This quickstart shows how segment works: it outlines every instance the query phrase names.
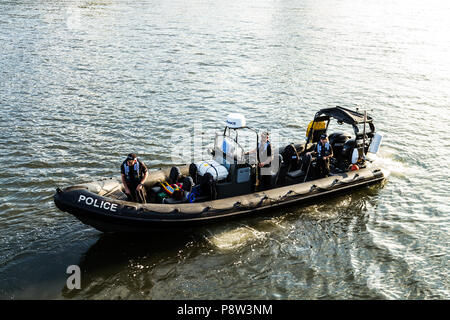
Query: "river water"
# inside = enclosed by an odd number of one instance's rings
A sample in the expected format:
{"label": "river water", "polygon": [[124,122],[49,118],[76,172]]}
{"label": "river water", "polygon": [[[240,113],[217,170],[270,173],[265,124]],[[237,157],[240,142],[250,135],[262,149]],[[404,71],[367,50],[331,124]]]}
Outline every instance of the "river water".
{"label": "river water", "polygon": [[[449,274],[450,228],[449,183],[450,80],[449,1],[357,0],[216,1],[96,0],[86,1],[4,0],[0,1],[0,154],[3,170],[0,175],[0,299],[419,299],[450,299]],[[275,130],[281,144],[303,139],[307,125],[318,109],[337,105],[367,110],[375,120],[376,130],[384,135],[377,161],[392,173],[385,183],[315,203],[275,210],[251,219],[243,219],[198,229],[189,234],[148,235],[144,237],[105,235],[55,208],[52,197],[56,188],[118,175],[121,163],[128,152],[135,151],[151,170],[191,161],[188,153],[176,158],[170,155],[177,147],[176,137],[188,143],[193,131],[205,132],[202,144],[212,144],[210,133],[222,128],[228,112],[243,112],[250,126]],[[81,290],[69,290],[66,286],[68,265],[81,266]]]}

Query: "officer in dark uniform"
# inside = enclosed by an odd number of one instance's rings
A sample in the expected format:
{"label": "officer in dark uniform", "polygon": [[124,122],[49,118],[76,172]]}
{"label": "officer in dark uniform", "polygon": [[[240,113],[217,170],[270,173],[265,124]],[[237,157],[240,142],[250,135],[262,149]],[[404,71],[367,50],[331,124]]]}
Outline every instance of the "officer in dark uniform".
{"label": "officer in dark uniform", "polygon": [[316,157],[317,162],[316,163],[316,170],[317,168],[319,178],[327,177],[330,172],[330,158],[333,157],[333,151],[326,134],[322,134],[320,137],[320,141],[318,142],[314,152],[313,153]]}
{"label": "officer in dark uniform", "polygon": [[310,161],[315,160],[311,156],[314,156],[316,161],[316,167],[318,178],[328,177],[330,173],[330,158],[333,157],[333,151],[326,134],[322,134],[320,137],[320,141],[318,142],[314,151],[306,153],[311,157],[309,157]]}
{"label": "officer in dark uniform", "polygon": [[121,169],[122,183],[123,181],[124,188],[129,200],[141,203],[146,203],[146,194],[145,190],[144,183],[148,175],[148,171],[146,165],[141,161],[137,157],[135,153],[130,153],[122,164]]}

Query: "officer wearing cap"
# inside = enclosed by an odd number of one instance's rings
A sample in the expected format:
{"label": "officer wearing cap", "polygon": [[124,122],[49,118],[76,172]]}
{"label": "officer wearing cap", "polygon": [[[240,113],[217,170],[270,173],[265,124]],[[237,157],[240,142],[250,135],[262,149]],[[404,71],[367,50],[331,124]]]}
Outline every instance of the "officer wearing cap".
{"label": "officer wearing cap", "polygon": [[130,153],[122,164],[121,167],[121,171],[122,181],[124,188],[129,200],[138,202],[142,203],[146,203],[146,194],[144,186],[144,183],[148,175],[148,171],[146,165],[141,161],[137,157],[135,153]]}
{"label": "officer wearing cap", "polygon": [[316,170],[317,168],[319,178],[327,177],[330,172],[330,158],[333,157],[333,151],[328,139],[327,135],[325,133],[320,136],[320,140],[317,145],[314,151],[307,154],[310,154],[316,157]]}

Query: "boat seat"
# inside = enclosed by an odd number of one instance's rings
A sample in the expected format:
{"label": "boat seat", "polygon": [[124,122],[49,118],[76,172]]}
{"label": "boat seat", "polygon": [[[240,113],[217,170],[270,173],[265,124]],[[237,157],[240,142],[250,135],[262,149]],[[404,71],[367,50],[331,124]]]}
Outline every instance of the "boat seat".
{"label": "boat seat", "polygon": [[281,168],[283,165],[284,164],[283,157],[280,153],[278,156],[278,169],[274,172],[272,172],[270,179],[270,186],[271,188],[275,186],[278,182],[279,177],[281,169]]}
{"label": "boat seat", "polygon": [[300,177],[303,173],[304,172],[300,169],[297,170],[288,172],[286,175],[288,177],[292,179],[295,179]]}
{"label": "boat seat", "polygon": [[162,190],[160,186],[155,186],[151,188],[150,191],[155,194],[158,194]]}

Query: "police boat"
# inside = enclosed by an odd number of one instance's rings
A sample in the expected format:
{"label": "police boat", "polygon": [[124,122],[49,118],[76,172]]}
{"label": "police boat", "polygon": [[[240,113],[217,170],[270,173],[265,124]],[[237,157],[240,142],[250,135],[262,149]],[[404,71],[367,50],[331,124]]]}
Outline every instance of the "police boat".
{"label": "police boat", "polygon": [[[147,203],[137,203],[128,200],[120,177],[104,179],[57,189],[53,200],[60,210],[70,213],[82,222],[103,232],[146,232],[163,231],[171,229],[184,229],[232,219],[243,216],[257,216],[260,212],[282,206],[297,204],[324,196],[328,196],[381,182],[389,175],[388,171],[376,166],[369,156],[378,152],[383,137],[375,131],[373,119],[364,112],[355,111],[338,106],[319,110],[307,127],[306,139],[273,149],[272,165],[258,169],[261,162],[260,151],[253,158],[245,152],[238,134],[245,130],[255,137],[256,147],[260,145],[258,131],[247,126],[245,117],[241,114],[228,114],[225,129],[216,135],[214,141],[214,149],[210,151],[211,159],[178,167],[150,171],[144,185],[147,195]],[[334,132],[328,134],[328,142],[334,152],[329,164],[329,174],[325,177],[318,174],[318,161],[311,156],[310,152],[315,150],[321,135],[327,133],[331,120],[341,125],[350,125],[353,129],[353,134]],[[260,184],[264,175],[266,176],[265,185]]]}

